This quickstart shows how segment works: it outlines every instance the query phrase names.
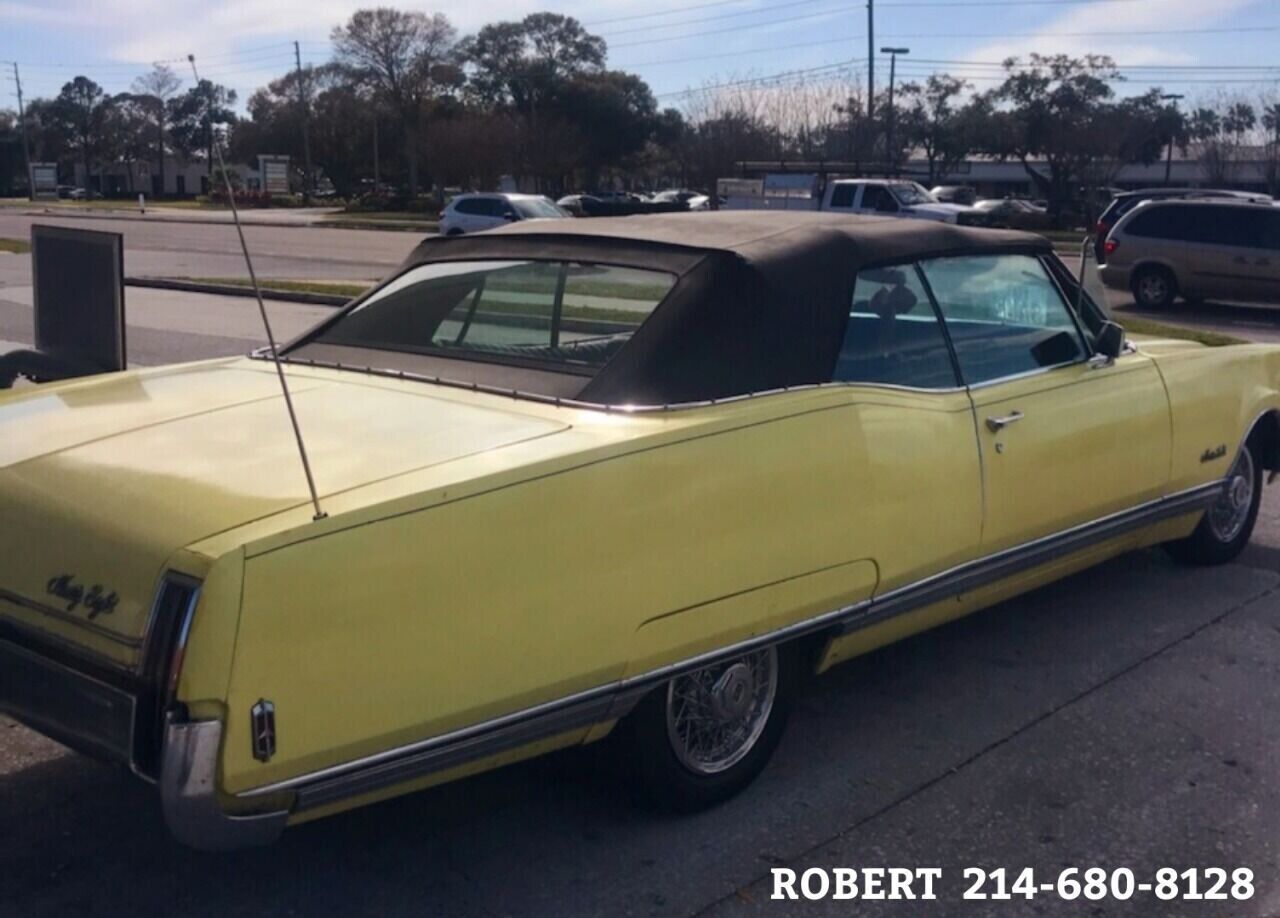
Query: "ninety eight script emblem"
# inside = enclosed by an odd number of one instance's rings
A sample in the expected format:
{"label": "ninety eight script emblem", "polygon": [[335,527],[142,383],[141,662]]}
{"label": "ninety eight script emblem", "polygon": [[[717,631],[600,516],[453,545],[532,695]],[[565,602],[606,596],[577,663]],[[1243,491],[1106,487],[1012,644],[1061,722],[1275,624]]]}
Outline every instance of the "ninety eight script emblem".
{"label": "ninety eight script emblem", "polygon": [[115,610],[119,598],[115,591],[108,592],[101,584],[95,584],[88,588],[75,582],[73,574],[61,574],[50,578],[46,585],[47,593],[58,598],[66,603],[65,611],[72,612],[81,607],[88,610],[88,619],[92,621],[100,615],[109,614]]}

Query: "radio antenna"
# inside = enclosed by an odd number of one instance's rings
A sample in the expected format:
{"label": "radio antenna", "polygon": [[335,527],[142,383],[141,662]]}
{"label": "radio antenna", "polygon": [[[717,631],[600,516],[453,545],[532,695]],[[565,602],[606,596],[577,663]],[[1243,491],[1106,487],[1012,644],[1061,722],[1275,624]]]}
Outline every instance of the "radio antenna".
{"label": "radio antenna", "polygon": [[[314,520],[320,520],[328,516],[322,510],[307,452],[287,380],[279,355],[276,341],[270,322],[237,209],[234,192],[212,121],[212,100],[208,100],[207,116],[209,120],[210,144],[215,154],[219,170],[222,175],[229,204],[269,345],[270,350],[291,422],[314,510]],[[196,67],[195,56],[189,53],[188,58],[198,89],[201,81]]]}

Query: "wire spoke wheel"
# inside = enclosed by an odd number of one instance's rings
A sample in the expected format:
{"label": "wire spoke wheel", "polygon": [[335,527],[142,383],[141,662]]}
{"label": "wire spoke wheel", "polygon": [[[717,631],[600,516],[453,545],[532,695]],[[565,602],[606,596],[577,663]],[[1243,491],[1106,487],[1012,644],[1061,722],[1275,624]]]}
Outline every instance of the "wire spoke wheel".
{"label": "wire spoke wheel", "polygon": [[761,737],[773,709],[778,687],[778,653],[774,646],[678,677],[668,684],[666,695],[666,723],[668,737],[677,760],[686,768],[698,775],[714,775],[728,770],[748,755]]}
{"label": "wire spoke wheel", "polygon": [[1224,491],[1208,512],[1208,522],[1213,534],[1220,542],[1227,543],[1235,539],[1243,529],[1248,521],[1254,497],[1255,479],[1254,462],[1249,449],[1242,449],[1228,476]]}

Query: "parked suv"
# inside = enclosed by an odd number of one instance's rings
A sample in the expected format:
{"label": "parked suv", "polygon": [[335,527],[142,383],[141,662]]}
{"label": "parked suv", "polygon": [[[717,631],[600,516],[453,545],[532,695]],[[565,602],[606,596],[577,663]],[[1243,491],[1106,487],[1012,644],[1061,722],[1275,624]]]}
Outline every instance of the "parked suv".
{"label": "parked suv", "polygon": [[1188,300],[1219,299],[1280,303],[1280,207],[1242,201],[1202,200],[1147,201],[1123,216],[1104,242],[1105,263],[1101,269],[1103,281],[1110,287],[1131,290],[1138,304],[1150,308],[1167,307],[1179,295]]}
{"label": "parked suv", "polygon": [[455,196],[440,214],[439,233],[447,235],[457,235],[485,230],[521,220],[563,218],[571,216],[544,196],[508,193],[468,193]]}
{"label": "parked suv", "polygon": [[1104,243],[1110,231],[1120,219],[1138,205],[1148,201],[1171,199],[1235,199],[1268,204],[1271,200],[1270,196],[1260,193],[1208,188],[1155,188],[1138,190],[1116,194],[1099,216],[1094,231],[1096,254],[1100,263],[1105,261]]}

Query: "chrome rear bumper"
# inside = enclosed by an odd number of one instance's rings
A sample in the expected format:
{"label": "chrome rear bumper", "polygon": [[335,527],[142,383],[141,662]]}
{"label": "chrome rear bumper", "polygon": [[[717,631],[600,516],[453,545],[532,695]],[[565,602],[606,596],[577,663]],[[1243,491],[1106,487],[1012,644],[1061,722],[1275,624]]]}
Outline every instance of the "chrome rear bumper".
{"label": "chrome rear bumper", "polygon": [[222,811],[217,794],[217,764],[223,729],[222,723],[217,721],[178,723],[171,720],[166,724],[160,780],[161,798],[165,821],[174,838],[187,846],[208,851],[221,851],[271,843],[278,838],[286,825],[288,812],[280,811],[236,817]]}

